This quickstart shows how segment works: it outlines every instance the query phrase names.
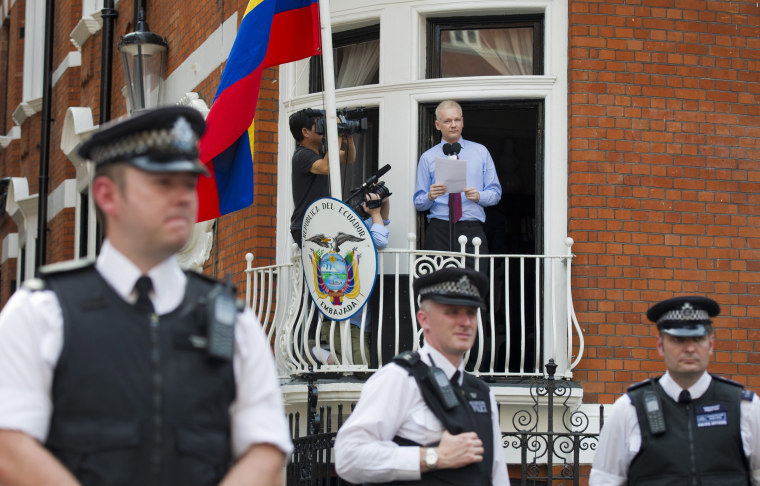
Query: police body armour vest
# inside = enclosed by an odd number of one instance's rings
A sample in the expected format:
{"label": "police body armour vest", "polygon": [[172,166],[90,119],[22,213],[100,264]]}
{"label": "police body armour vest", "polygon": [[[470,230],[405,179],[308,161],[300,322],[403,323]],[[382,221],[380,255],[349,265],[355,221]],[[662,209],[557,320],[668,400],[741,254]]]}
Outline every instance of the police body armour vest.
{"label": "police body armour vest", "polygon": [[[468,373],[464,373],[462,386],[453,387],[460,405],[451,410],[445,410],[427,377],[428,365],[421,361],[419,354],[408,351],[392,359],[395,363],[408,370],[410,375],[415,377],[425,402],[433,413],[450,433],[476,432],[483,444],[485,452],[482,463],[474,463],[459,469],[441,469],[424,473],[419,481],[398,481],[385,484],[397,486],[416,485],[460,485],[467,486],[478,485],[491,486],[494,445],[489,389],[486,384]],[[393,441],[403,446],[434,446],[438,444],[419,444],[397,436]]]}
{"label": "police body armour vest", "polygon": [[[714,376],[711,385],[704,395],[686,405],[677,403],[668,396],[655,379],[629,387],[628,394],[635,407],[640,427],[642,440],[640,450],[631,463],[628,473],[628,484],[642,486],[746,486],[750,485],[748,466],[743,450],[740,428],[740,406],[742,394],[742,386]],[[653,435],[649,429],[643,395],[646,390],[654,390],[659,397],[663,409],[666,429],[663,434]]]}
{"label": "police body armour vest", "polygon": [[211,358],[198,346],[198,336],[205,336],[204,326],[196,311],[196,301],[209,293],[214,283],[199,275],[189,272],[183,302],[175,311],[152,320],[121,299],[91,265],[80,269],[46,275],[47,286],[56,293],[63,312],[64,331],[63,350],[55,370],[52,389],[53,411],[46,447],[85,485],[217,485],[225,475],[231,460],[229,407],[236,395],[232,363]]}

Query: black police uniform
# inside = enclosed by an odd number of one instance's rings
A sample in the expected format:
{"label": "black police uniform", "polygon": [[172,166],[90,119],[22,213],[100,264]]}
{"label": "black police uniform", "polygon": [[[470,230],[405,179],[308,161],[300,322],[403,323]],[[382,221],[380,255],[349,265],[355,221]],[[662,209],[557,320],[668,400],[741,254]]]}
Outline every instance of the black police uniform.
{"label": "black police uniform", "polygon": [[[741,385],[713,375],[711,383],[706,393],[689,403],[677,403],[668,397],[655,379],[629,387],[628,394],[635,407],[641,433],[641,448],[629,466],[629,484],[642,484],[654,486],[664,486],[676,484],[710,486],[746,486],[750,484],[749,467],[743,448],[740,427],[740,404],[743,396]],[[654,434],[649,425],[644,395],[650,389],[660,398],[666,429],[664,433]]]}
{"label": "black police uniform", "polygon": [[[437,367],[431,353],[440,354],[439,350],[427,343],[420,353],[408,351],[396,356],[391,364],[381,370],[369,396],[381,395],[386,387],[401,386],[405,393],[415,393],[407,381],[401,382],[401,376],[395,368],[402,368],[413,378],[423,403],[448,432],[454,435],[466,432],[475,432],[484,446],[483,461],[458,468],[438,469],[434,459],[429,454],[437,444],[432,442],[441,439],[438,430],[422,424],[422,417],[413,417],[410,410],[403,408],[388,413],[399,420],[401,428],[378,431],[373,422],[384,419],[376,415],[376,402],[365,403],[361,399],[355,412],[339,431],[336,443],[336,468],[345,479],[355,482],[371,480],[385,485],[491,485],[497,480],[501,486],[509,481],[505,470],[499,470],[503,463],[497,457],[495,429],[490,390],[486,383],[465,372],[461,384],[450,375],[458,376],[459,370],[450,373],[453,363],[443,365],[449,372]],[[474,307],[483,306],[487,288],[487,280],[482,274],[471,269],[446,268],[418,278],[414,282],[414,290],[420,301],[428,299],[444,304]],[[401,446],[427,447],[426,458],[427,470],[416,480],[389,479],[408,475],[411,469],[405,457],[404,475],[376,471],[393,469],[392,465],[375,461],[365,462],[364,457],[384,448],[379,444],[391,440]],[[366,441],[367,436],[376,437],[377,441]],[[419,400],[414,396],[415,408]],[[388,437],[389,433],[394,433],[396,437]],[[363,467],[370,471],[365,474]],[[404,436],[399,435],[404,428]]]}
{"label": "black police uniform", "polygon": [[[421,360],[419,354],[408,351],[393,358],[393,362],[408,370],[410,375],[415,377],[426,404],[450,433],[454,435],[466,432],[475,432],[484,445],[483,461],[460,468],[429,471],[423,475],[420,481],[386,483],[392,485],[455,485],[468,486],[473,484],[484,485],[492,485],[491,478],[494,452],[489,389],[485,383],[468,373],[464,373],[462,385],[451,384],[459,405],[448,410],[443,404],[428,373],[429,366]],[[396,436],[393,441],[402,446],[426,446],[404,438]]]}
{"label": "black police uniform", "polygon": [[[652,486],[750,486],[750,469],[743,447],[740,423],[742,400],[753,400],[753,393],[744,391],[740,384],[712,375],[709,387],[702,395],[693,399],[687,390],[682,390],[677,402],[667,394],[661,385],[659,377],[628,387],[627,395],[635,408],[641,437],[641,444],[627,471],[628,484]],[[665,300],[651,307],[647,313],[648,320],[656,323],[661,333],[684,339],[706,337],[712,332],[710,318],[720,314],[719,305],[711,299],[698,296],[683,296]]]}
{"label": "black police uniform", "polygon": [[182,304],[170,314],[152,317],[124,301],[104,280],[92,265],[43,275],[47,288],[55,292],[62,308],[64,345],[54,373],[52,392],[53,411],[46,447],[85,485],[216,485],[224,476],[231,461],[229,408],[235,398],[235,383],[231,361],[211,359],[205,350],[192,345],[192,336],[206,336],[205,323],[197,311],[196,303],[210,293],[217,282],[192,272],[187,272],[188,279]]}
{"label": "black police uniform", "polygon": [[[192,336],[206,336],[206,317],[198,312],[198,302],[210,294],[216,282],[189,271],[182,301],[178,309],[159,317],[151,310],[127,303],[106,282],[92,264],[78,268],[43,273],[43,286],[54,291],[61,305],[63,321],[63,347],[53,375],[52,394],[53,411],[46,446],[84,485],[216,485],[222,480],[232,462],[229,408],[235,397],[235,383],[231,352],[226,359],[211,358],[206,349],[193,345]],[[199,111],[186,107],[166,107],[147,111],[104,127],[80,147],[79,155],[95,163],[97,168],[114,163],[124,163],[148,172],[186,172],[205,174],[207,169],[198,161],[198,140],[206,125]]]}

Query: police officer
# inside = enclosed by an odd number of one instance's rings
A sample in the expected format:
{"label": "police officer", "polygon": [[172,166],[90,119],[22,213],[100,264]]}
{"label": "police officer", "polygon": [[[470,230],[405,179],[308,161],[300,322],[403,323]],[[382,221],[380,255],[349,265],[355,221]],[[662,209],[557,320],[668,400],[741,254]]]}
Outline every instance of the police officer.
{"label": "police officer", "polygon": [[180,270],[175,254],[190,238],[197,212],[196,181],[205,170],[198,160],[197,142],[205,127],[201,114],[189,107],[167,107],[148,111],[104,128],[81,146],[79,155],[96,163],[92,194],[105,226],[106,238],[96,262],[49,270],[11,297],[0,315],[0,484],[168,485],[281,484],[282,466],[292,449],[272,357],[265,335],[250,311],[238,312],[232,290],[198,274]]}
{"label": "police officer", "polygon": [[657,348],[668,369],[664,375],[629,387],[628,392],[616,401],[602,430],[590,477],[590,486],[633,484],[660,485],[744,486],[760,484],[760,401],[754,393],[733,382],[706,372],[714,341],[711,317],[719,315],[720,307],[713,299],[697,296],[683,296],[662,301],[649,309],[646,316],[658,326]]}
{"label": "police officer", "polygon": [[477,310],[483,306],[487,288],[487,279],[480,273],[470,269],[446,268],[415,279],[413,286],[420,306],[416,316],[424,334],[425,344],[418,352],[404,352],[372,376],[365,384],[355,410],[338,432],[335,447],[337,473],[346,480],[355,483],[385,483],[397,485],[437,484],[468,485],[509,485],[503,454],[497,406],[488,385],[464,371],[464,355],[472,347],[477,331]]}

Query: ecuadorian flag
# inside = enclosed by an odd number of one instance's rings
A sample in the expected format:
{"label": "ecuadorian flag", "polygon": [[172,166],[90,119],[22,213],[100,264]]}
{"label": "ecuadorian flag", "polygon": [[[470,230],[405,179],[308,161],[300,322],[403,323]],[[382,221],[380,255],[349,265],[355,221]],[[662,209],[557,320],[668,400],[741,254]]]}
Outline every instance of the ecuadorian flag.
{"label": "ecuadorian flag", "polygon": [[198,221],[205,221],[250,206],[253,202],[253,173],[254,119],[263,70],[270,67],[308,57],[319,53],[320,41],[319,7],[318,0],[249,0],[207,119],[207,129],[200,141],[200,157],[211,173],[211,177],[200,177],[198,184],[199,210]]}

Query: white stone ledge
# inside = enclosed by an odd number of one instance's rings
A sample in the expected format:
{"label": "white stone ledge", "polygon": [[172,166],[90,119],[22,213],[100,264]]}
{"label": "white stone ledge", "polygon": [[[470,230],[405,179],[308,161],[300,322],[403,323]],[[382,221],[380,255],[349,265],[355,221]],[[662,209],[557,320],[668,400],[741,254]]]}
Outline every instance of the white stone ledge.
{"label": "white stone ledge", "polygon": [[89,37],[96,33],[102,28],[102,19],[100,11],[96,11],[89,16],[82,18],[75,27],[70,34],[70,40],[79,52]]}

